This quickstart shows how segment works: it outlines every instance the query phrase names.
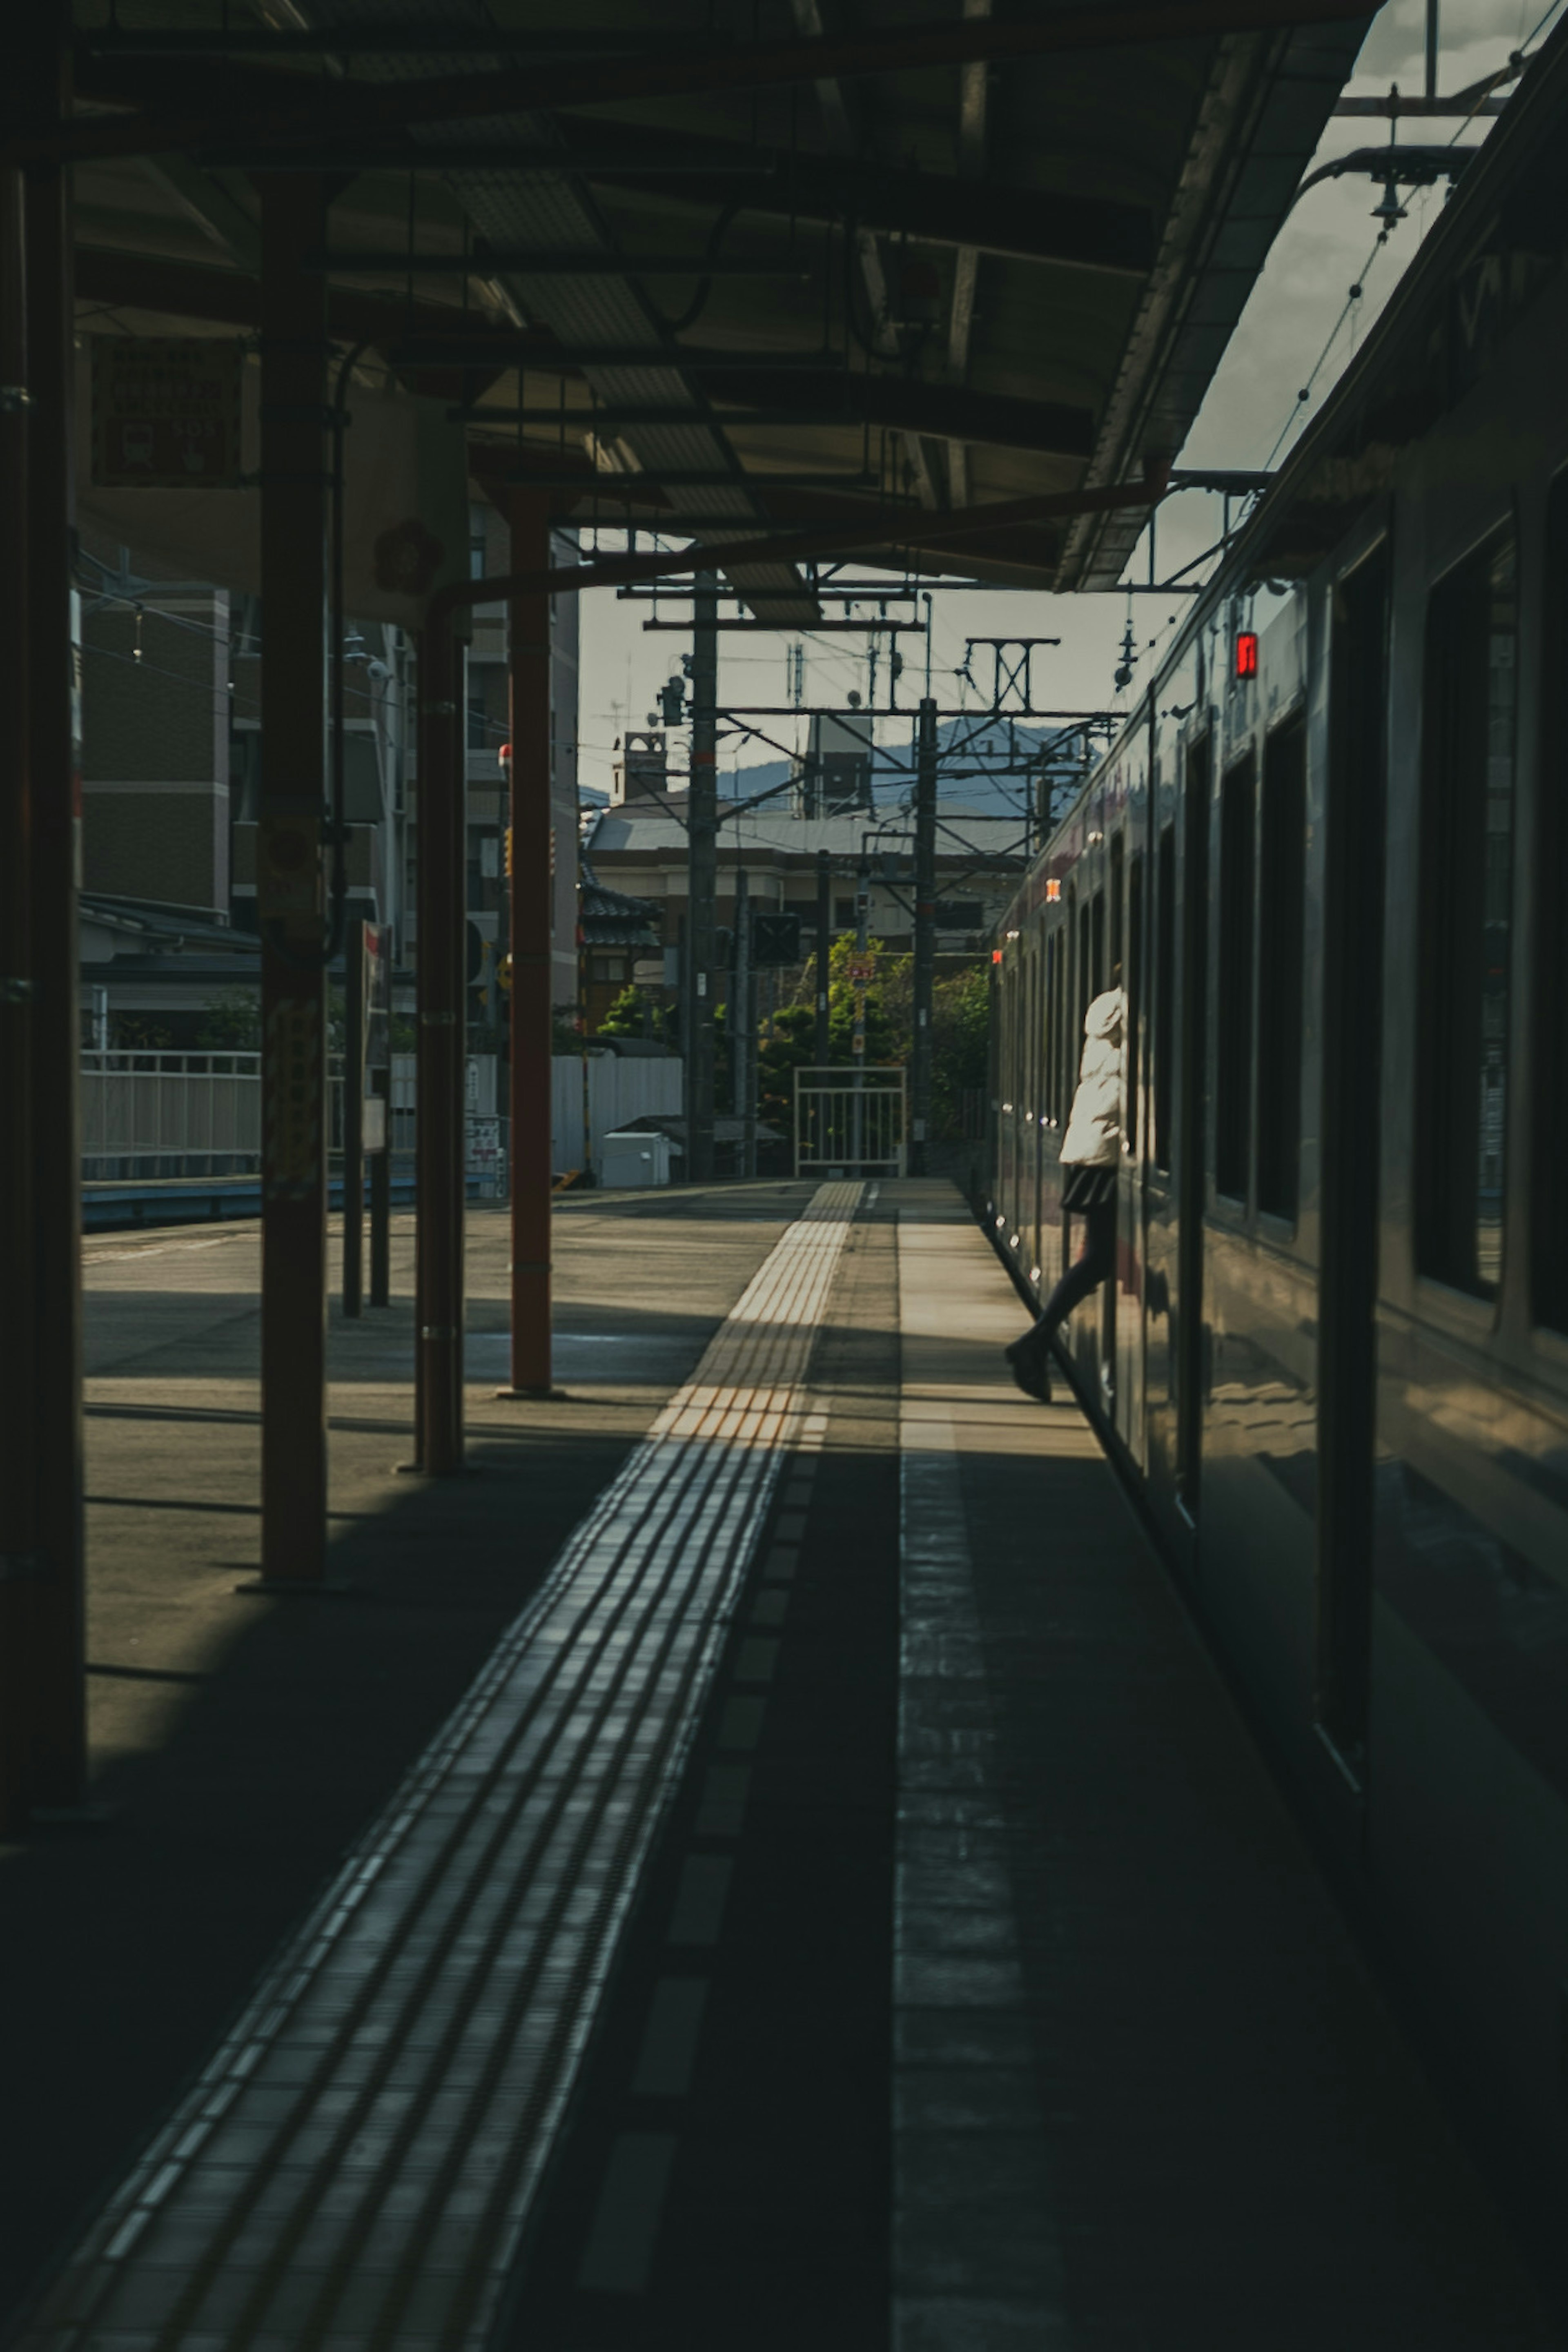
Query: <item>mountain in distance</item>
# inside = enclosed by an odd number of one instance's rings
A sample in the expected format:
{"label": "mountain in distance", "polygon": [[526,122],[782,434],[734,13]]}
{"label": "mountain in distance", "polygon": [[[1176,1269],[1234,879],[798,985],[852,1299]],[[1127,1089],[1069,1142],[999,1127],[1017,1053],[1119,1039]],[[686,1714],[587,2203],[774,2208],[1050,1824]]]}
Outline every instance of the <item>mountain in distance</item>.
{"label": "mountain in distance", "polygon": [[[1064,780],[1081,767],[1080,740],[1075,731],[979,712],[940,723],[938,730],[938,801],[944,809],[995,816],[1023,816],[1030,804],[1031,777],[1021,770],[1047,755],[1055,776]],[[914,714],[877,712],[871,793],[878,810],[889,814],[913,794]],[[781,757],[721,771],[717,789],[722,801],[761,801],[762,809],[789,810],[793,761]]]}

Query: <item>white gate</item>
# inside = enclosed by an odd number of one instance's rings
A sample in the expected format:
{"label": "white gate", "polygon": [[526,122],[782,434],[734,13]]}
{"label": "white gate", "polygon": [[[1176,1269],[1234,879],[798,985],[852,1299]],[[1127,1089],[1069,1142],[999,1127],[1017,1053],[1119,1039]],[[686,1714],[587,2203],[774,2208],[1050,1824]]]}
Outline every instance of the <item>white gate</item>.
{"label": "white gate", "polygon": [[795,1073],[795,1172],[797,1178],[819,1173],[904,1174],[906,1162],[906,1081],[903,1068],[873,1066],[861,1070],[839,1066],[797,1068]]}

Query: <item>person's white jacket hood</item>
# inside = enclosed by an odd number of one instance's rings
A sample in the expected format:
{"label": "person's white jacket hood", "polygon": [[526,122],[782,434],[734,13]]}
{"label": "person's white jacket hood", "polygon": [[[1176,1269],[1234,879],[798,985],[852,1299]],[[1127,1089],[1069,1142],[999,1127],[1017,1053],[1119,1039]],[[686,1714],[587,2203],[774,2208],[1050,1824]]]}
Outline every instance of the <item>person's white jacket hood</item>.
{"label": "person's white jacket hood", "polygon": [[1124,997],[1120,988],[1099,995],[1089,1004],[1085,1018],[1085,1040],[1078,1086],[1060,1155],[1063,1164],[1095,1166],[1115,1165],[1121,1155]]}

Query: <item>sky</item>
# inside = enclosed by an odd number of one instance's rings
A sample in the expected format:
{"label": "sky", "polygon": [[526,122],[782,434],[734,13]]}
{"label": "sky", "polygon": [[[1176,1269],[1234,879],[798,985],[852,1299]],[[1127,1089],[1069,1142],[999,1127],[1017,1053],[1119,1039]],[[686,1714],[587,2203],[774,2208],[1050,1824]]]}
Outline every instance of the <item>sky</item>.
{"label": "sky", "polygon": [[[1308,190],[1279,235],[1177,464],[1253,470],[1279,461],[1321,406],[1442,209],[1442,189],[1405,192],[1406,216],[1380,246],[1373,210],[1382,190],[1365,176],[1347,176]],[[937,591],[932,592],[930,639],[908,638],[900,701],[912,702],[922,690],[928,644],[934,693],[944,709],[988,703],[989,656],[975,659],[973,687],[958,675],[967,636],[1059,637],[1061,644],[1034,655],[1036,707],[1115,709],[1137,699],[1143,668],[1186,601],[1113,593],[1058,597],[1024,591]],[[679,669],[689,642],[680,633],[643,633],[649,608],[598,590],[583,597],[579,781],[608,792],[619,734],[647,725],[659,683]],[[1439,0],[1439,91],[1460,89],[1540,40],[1557,17],[1545,0]],[[1424,87],[1426,0],[1387,0],[1371,29],[1347,91],[1382,96],[1393,81],[1414,94]],[[720,636],[720,705],[789,703],[789,632]],[[839,703],[869,687],[865,639],[806,635],[805,701]],[[1213,543],[1222,526],[1221,500],[1204,492],[1172,499],[1161,510],[1156,551],[1161,577]],[[719,748],[721,770],[772,759],[795,741],[795,721],[756,719],[772,741],[728,738]],[[1315,163],[1383,140],[1376,121],[1340,117],[1328,123]],[[1488,123],[1445,118],[1400,125],[1404,139],[1478,143]],[[1118,693],[1113,678],[1130,614],[1139,662],[1130,687]],[[1125,577],[1147,579],[1147,543],[1136,550]],[[876,701],[886,706],[886,639],[880,650]]]}

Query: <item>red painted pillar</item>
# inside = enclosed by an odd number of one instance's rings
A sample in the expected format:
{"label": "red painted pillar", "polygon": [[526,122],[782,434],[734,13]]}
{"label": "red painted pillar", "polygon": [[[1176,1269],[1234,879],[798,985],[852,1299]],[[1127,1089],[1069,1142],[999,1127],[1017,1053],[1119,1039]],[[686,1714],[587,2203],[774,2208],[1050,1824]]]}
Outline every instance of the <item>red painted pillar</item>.
{"label": "red painted pillar", "polygon": [[[510,604],[511,1058],[510,1062],[511,1394],[539,1396],[552,1388],[552,746],[550,598],[543,593],[514,597]],[[541,573],[549,567],[551,519],[548,499],[521,490],[511,496],[510,569],[514,573]]]}
{"label": "red painted pillar", "polygon": [[450,1475],[461,1469],[463,1454],[464,1194],[465,1124],[463,983],[466,863],[464,767],[459,682],[461,657],[449,610],[437,606],[420,636],[418,656],[417,894],[416,1324],[416,1466],[430,1476]]}
{"label": "red painted pillar", "polygon": [[313,174],[268,174],[258,179],[262,235],[261,537],[262,624],[261,774],[257,888],[262,940],[264,1181],[262,1222],[262,1590],[321,1591],[325,1581],[328,1487],[326,1360],[327,1233],[324,842],[327,818],[326,695],[327,539],[326,348],[323,279],[308,272],[307,257],[325,242],[324,186]]}

